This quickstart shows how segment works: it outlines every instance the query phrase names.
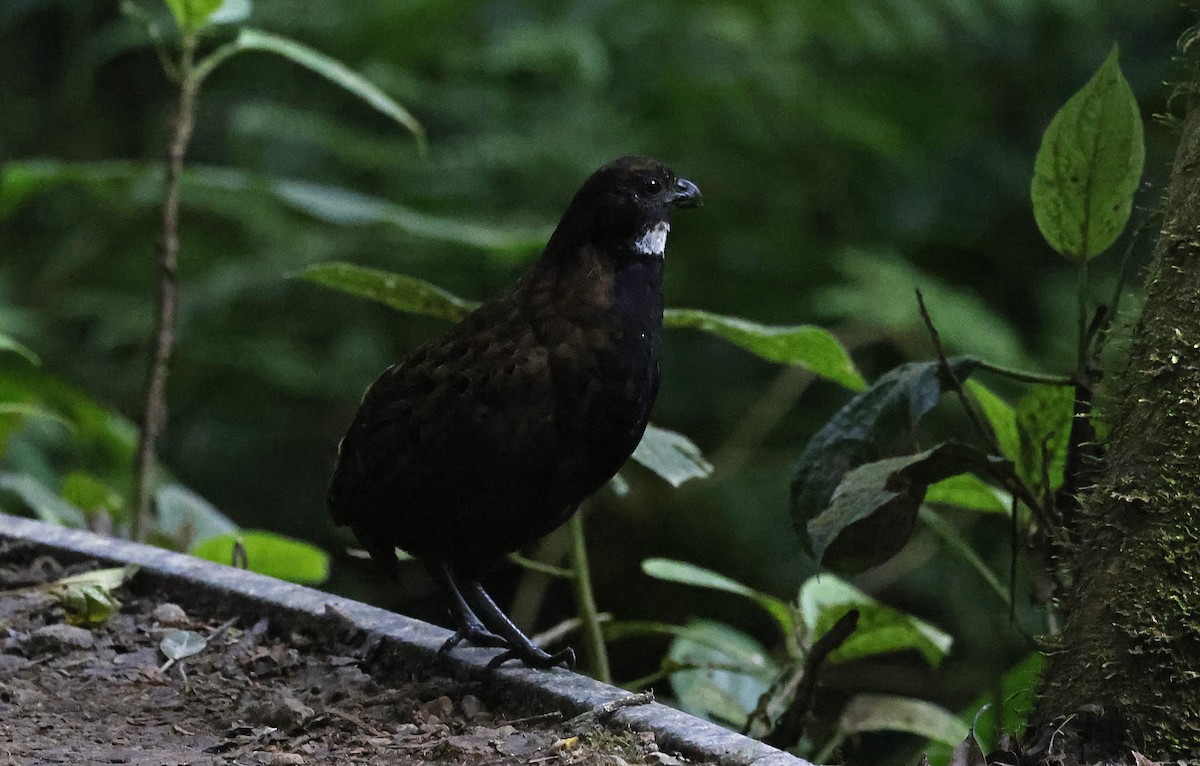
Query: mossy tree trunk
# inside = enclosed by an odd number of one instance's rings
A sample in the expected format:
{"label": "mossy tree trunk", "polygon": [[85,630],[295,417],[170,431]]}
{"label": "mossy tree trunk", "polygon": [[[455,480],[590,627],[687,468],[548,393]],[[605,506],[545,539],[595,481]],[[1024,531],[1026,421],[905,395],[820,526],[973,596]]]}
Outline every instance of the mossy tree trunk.
{"label": "mossy tree trunk", "polygon": [[1164,759],[1200,759],[1200,106],[1193,104],[1185,121],[1165,200],[1161,234],[1147,284],[1143,314],[1135,332],[1129,365],[1119,385],[1120,398],[1107,416],[1112,428],[1107,458],[1097,485],[1083,495],[1073,587],[1062,602],[1067,613],[1062,634],[1051,652],[1035,722],[1045,722],[1093,703],[1120,716],[1128,726],[1127,741],[1149,756]]}

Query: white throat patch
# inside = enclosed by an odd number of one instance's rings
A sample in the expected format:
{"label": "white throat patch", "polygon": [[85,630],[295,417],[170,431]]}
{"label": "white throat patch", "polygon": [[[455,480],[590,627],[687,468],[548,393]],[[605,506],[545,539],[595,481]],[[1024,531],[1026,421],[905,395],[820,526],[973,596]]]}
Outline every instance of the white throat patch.
{"label": "white throat patch", "polygon": [[665,252],[666,239],[670,229],[669,222],[661,221],[645,231],[633,244],[635,251],[641,254],[654,256],[662,258]]}

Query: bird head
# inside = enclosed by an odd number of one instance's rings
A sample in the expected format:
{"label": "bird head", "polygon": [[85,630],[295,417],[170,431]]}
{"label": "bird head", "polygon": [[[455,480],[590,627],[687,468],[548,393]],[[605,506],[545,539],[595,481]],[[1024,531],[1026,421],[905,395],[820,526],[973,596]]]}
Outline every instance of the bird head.
{"label": "bird head", "polygon": [[546,251],[553,251],[557,242],[582,244],[589,243],[636,256],[663,257],[671,212],[676,207],[695,207],[701,205],[701,193],[694,183],[677,175],[659,161],[642,157],[626,156],[610,162],[593,173],[579,189],[559,224]]}

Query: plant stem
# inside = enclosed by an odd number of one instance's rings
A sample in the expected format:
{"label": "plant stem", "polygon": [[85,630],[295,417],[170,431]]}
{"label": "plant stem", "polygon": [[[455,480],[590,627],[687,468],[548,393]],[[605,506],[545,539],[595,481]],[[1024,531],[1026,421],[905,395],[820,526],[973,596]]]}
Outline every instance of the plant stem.
{"label": "plant stem", "polygon": [[1091,341],[1091,334],[1089,328],[1088,305],[1088,263],[1086,259],[1080,262],[1078,284],[1078,342],[1076,372],[1077,380],[1084,380],[1089,366],[1088,351]]}
{"label": "plant stem", "polygon": [[611,683],[611,673],[597,609],[594,598],[587,555],[582,513],[578,511],[569,522],[572,541],[571,565],[574,573],[576,604],[584,638],[591,674],[596,679],[606,683]]}
{"label": "plant stem", "polygon": [[1029,372],[994,364],[983,360],[975,359],[978,368],[1016,381],[1037,384],[1043,384],[1063,386],[1073,386],[1075,382],[1071,376]]}
{"label": "plant stem", "polygon": [[181,78],[179,95],[168,150],[162,212],[162,231],[159,247],[158,311],[154,335],[154,350],[147,373],[143,414],[136,455],[134,508],[131,531],[132,539],[139,542],[145,539],[150,513],[150,486],[155,463],[155,443],[163,428],[166,418],[165,387],[171,354],[174,343],[178,305],[177,269],[180,186],[184,159],[194,126],[195,99],[199,83],[192,76],[196,43],[194,35],[184,35],[181,45],[180,68]]}

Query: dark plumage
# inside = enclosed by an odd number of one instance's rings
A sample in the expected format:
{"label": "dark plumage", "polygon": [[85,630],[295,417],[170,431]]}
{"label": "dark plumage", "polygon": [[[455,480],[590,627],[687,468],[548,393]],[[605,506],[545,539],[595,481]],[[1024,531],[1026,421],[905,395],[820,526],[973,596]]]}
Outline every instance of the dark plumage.
{"label": "dark plumage", "polygon": [[515,658],[538,667],[572,661],[570,650],[551,656],[536,647],[503,615],[479,585],[479,578],[503,556],[557,528],[622,466],[642,437],[658,388],[662,314],[661,273],[671,208],[699,205],[699,189],[654,160],[625,156],[597,170],[576,193],[539,260],[512,288],[479,307],[442,336],[428,342],[382,374],[369,388],[343,441],[328,492],[328,506],[336,523],[349,525],[375,559],[394,567],[396,546],[422,560],[449,597],[459,630],[443,649],[463,640],[508,648],[494,662]]}

